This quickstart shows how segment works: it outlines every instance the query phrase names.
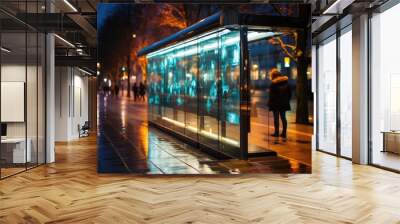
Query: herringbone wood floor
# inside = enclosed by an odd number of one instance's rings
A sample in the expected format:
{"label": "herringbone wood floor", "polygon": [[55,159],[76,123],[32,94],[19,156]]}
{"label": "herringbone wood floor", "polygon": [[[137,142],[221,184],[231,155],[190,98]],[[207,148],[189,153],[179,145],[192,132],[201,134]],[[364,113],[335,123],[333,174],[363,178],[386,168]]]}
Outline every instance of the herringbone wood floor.
{"label": "herringbone wood floor", "polygon": [[0,223],[173,223],[375,223],[400,223],[400,175],[367,166],[353,165],[348,161],[320,153],[313,153],[313,175],[258,175],[202,177],[197,176],[185,177],[148,177],[120,175],[99,175],[96,171],[96,141],[93,136],[77,142],[57,145],[57,163],[40,167],[10,178],[0,181]]}

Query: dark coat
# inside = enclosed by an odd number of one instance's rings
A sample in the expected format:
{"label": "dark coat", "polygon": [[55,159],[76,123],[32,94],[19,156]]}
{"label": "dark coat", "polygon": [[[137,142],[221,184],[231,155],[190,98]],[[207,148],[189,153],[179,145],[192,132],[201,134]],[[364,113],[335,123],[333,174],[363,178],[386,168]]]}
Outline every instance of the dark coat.
{"label": "dark coat", "polygon": [[145,95],[146,91],[146,85],[142,83],[140,83],[139,88],[139,94],[141,95]]}
{"label": "dark coat", "polygon": [[280,76],[274,79],[273,78],[270,88],[268,104],[269,110],[274,111],[287,111],[291,110],[290,104],[291,92],[290,87],[288,83],[288,77],[284,76]]}

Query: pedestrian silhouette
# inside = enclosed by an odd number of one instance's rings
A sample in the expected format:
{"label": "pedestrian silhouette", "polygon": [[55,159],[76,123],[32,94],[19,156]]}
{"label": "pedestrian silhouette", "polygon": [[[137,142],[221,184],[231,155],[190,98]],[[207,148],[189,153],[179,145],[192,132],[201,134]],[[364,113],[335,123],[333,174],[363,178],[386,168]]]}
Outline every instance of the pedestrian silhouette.
{"label": "pedestrian silhouette", "polygon": [[282,132],[280,136],[286,139],[287,135],[287,125],[286,112],[291,110],[290,104],[291,92],[290,87],[288,83],[288,77],[283,75],[274,67],[270,72],[270,77],[271,81],[268,104],[269,110],[273,112],[274,122],[274,133],[271,135],[274,137],[279,137],[279,116],[281,119],[283,128]]}
{"label": "pedestrian silhouette", "polygon": [[139,95],[139,88],[136,82],[135,82],[132,88],[134,96],[134,101],[136,101],[138,99]]}
{"label": "pedestrian silhouette", "polygon": [[141,82],[140,83],[139,89],[140,99],[144,101],[145,101],[146,87],[145,83]]}
{"label": "pedestrian silhouette", "polygon": [[115,90],[115,94],[118,98],[119,94],[120,88],[118,84],[116,84],[114,90]]}

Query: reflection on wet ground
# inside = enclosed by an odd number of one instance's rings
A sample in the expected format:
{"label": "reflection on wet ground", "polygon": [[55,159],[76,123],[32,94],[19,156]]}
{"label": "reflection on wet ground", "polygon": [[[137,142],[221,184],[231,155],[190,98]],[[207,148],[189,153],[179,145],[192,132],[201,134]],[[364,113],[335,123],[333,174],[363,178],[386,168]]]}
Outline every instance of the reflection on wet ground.
{"label": "reflection on wet ground", "polygon": [[144,102],[135,102],[131,99],[120,97],[99,95],[98,100],[98,110],[99,116],[97,145],[98,143],[98,172],[103,173],[123,173],[146,174],[217,174],[240,173],[308,173],[312,170],[310,167],[294,160],[278,157],[267,157],[253,158],[247,161],[243,160],[228,160],[220,161],[206,154],[191,146],[186,144],[159,130],[148,126],[147,121],[147,104]]}
{"label": "reflection on wet ground", "polygon": [[[269,149],[278,153],[278,154],[287,158],[291,158],[306,164],[311,165],[311,142],[313,130],[313,125],[296,124],[295,119],[295,113],[291,111],[287,113],[288,126],[287,135],[287,139],[272,137],[271,134],[274,133],[273,117],[272,113],[267,108],[257,107],[257,114],[251,116],[251,124],[252,130],[249,134],[249,144]],[[250,152],[260,150],[250,148]]]}

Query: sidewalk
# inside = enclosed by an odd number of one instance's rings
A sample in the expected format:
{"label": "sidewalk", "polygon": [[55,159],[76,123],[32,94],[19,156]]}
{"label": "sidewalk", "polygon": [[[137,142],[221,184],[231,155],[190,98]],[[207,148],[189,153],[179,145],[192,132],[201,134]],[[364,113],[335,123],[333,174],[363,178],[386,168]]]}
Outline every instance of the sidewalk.
{"label": "sidewalk", "polygon": [[98,144],[98,162],[99,172],[107,173],[118,172],[140,174],[197,174],[260,173],[309,173],[311,168],[294,160],[281,157],[267,157],[255,158],[248,161],[240,160],[230,160],[220,161],[206,154],[191,146],[177,140],[169,135],[162,132],[147,125],[147,102],[135,102],[131,99],[124,97],[116,97],[99,95],[98,99],[99,119],[99,131],[97,140]]}

